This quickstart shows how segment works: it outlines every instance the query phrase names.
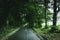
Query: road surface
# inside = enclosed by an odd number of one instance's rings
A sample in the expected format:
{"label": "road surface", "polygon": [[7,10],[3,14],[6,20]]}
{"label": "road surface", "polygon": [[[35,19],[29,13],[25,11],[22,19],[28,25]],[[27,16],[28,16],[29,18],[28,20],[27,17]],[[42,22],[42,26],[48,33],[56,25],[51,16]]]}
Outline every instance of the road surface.
{"label": "road surface", "polygon": [[41,38],[38,37],[32,29],[31,29],[24,28],[18,31],[13,35],[8,38],[8,40],[43,40],[42,36]]}

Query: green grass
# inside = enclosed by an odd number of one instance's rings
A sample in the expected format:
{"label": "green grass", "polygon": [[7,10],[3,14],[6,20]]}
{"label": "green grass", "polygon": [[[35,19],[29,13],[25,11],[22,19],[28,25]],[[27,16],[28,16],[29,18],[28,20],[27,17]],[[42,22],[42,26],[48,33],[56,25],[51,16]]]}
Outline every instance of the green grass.
{"label": "green grass", "polygon": [[[37,34],[42,36],[48,39],[49,40],[60,40],[60,33],[54,33],[48,32],[51,30],[51,26],[50,26],[46,29],[45,30],[44,26],[41,28],[34,28],[34,29],[37,33]],[[3,32],[0,34],[0,39],[7,35],[9,33],[17,29],[19,27],[14,27],[16,28],[4,28]],[[60,30],[60,26],[59,24],[56,28],[58,29],[59,32]]]}
{"label": "green grass", "polygon": [[[46,29],[42,28],[34,28],[34,29],[38,35],[40,35],[48,39],[49,40],[60,40],[60,32],[58,33],[55,32],[53,33],[50,32],[51,28],[52,27],[50,27]],[[58,31],[60,31],[60,25],[58,26],[57,27]]]}
{"label": "green grass", "polygon": [[11,32],[17,29],[19,27],[14,27],[16,28],[3,28],[5,29],[1,32],[3,33],[0,33],[0,40],[2,38]]}
{"label": "green grass", "polygon": [[57,29],[60,30],[60,25],[59,26],[58,24]]}

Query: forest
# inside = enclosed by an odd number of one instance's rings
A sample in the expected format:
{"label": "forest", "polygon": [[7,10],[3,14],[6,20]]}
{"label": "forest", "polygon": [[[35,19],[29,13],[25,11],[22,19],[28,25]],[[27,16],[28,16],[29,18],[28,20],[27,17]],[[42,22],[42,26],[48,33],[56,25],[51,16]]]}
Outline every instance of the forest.
{"label": "forest", "polygon": [[[15,39],[12,37],[10,38],[12,39],[9,39],[11,35],[14,35],[12,34],[16,33],[15,37],[17,35],[20,30],[24,30],[23,32],[21,31],[20,33],[22,34],[18,34],[21,35],[22,38],[24,32],[26,32],[25,30],[27,30],[27,33],[29,29],[30,30],[31,28],[32,31],[31,32],[29,31],[31,33],[33,31],[35,32],[38,37],[39,35],[39,38],[40,40],[42,36],[43,39],[41,40],[60,40],[60,0],[0,0],[0,40],[19,40],[17,39],[19,38]],[[35,40],[31,38],[32,39],[25,39],[28,40]],[[22,40],[25,38],[23,36],[23,39],[19,39]],[[29,35],[27,38],[30,37]],[[29,33],[25,34],[27,35]],[[37,40],[38,40],[38,39],[34,39]],[[29,34],[31,35],[33,34]]]}

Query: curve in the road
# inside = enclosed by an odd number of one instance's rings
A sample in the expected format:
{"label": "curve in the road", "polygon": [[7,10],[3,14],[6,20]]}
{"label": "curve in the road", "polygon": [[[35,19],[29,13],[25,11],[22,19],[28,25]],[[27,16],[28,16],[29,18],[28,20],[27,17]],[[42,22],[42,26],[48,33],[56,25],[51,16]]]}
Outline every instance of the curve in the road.
{"label": "curve in the road", "polygon": [[28,29],[24,28],[25,29],[21,29],[21,30],[17,32],[13,35],[8,38],[8,40],[43,40],[41,36],[41,38],[37,38],[39,37],[37,36],[36,35],[32,29]]}

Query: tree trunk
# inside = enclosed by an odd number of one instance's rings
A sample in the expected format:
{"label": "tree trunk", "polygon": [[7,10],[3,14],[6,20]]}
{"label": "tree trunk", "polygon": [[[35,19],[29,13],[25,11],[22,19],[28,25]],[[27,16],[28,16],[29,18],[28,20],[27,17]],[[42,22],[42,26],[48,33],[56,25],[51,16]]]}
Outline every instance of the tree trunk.
{"label": "tree trunk", "polygon": [[45,4],[45,28],[47,28],[47,11],[46,13],[47,6],[47,2],[48,1],[44,0],[45,1],[44,6]]}
{"label": "tree trunk", "polygon": [[56,0],[54,0],[54,4],[53,8],[54,8],[53,20],[53,27],[51,28],[51,32],[55,32],[56,30],[56,25],[57,21],[56,23],[57,19],[57,5]]}
{"label": "tree trunk", "polygon": [[41,20],[39,20],[41,18],[38,18],[38,24],[38,28],[41,28],[42,27],[41,22]]}
{"label": "tree trunk", "polygon": [[53,20],[53,26],[56,26],[57,16],[57,11],[56,0],[54,0],[54,9]]}

